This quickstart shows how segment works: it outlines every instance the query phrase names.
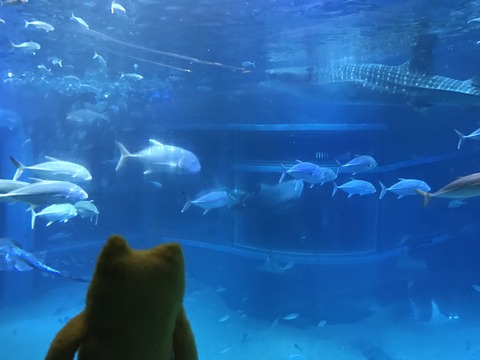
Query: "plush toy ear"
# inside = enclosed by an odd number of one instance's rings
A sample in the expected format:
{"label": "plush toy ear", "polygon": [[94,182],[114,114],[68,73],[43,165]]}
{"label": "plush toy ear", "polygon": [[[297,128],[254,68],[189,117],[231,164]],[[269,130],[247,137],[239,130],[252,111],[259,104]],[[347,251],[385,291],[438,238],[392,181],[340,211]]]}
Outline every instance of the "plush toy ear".
{"label": "plush toy ear", "polygon": [[86,334],[86,328],[84,312],[82,312],[70,320],[57,334],[53,340],[46,356],[45,360],[73,360],[76,352]]}

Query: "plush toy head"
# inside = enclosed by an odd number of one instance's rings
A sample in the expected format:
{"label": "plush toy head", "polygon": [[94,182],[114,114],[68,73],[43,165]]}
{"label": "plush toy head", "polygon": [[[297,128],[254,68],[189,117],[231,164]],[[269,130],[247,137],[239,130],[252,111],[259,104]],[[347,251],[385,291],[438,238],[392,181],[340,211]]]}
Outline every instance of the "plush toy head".
{"label": "plush toy head", "polygon": [[175,243],[164,244],[148,250],[132,250],[121,236],[112,236],[104,247],[98,259],[93,279],[89,287],[85,310],[67,324],[57,335],[52,343],[46,359],[51,360],[72,359],[78,347],[78,360],[172,360],[197,360],[197,354],[193,336],[182,304],[185,287],[185,278],[184,261],[180,246]]}

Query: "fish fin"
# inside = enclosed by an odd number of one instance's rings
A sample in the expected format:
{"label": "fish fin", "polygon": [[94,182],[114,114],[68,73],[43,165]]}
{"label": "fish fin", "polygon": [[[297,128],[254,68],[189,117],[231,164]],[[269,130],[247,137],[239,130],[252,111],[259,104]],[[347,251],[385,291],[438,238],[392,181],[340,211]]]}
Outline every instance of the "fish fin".
{"label": "fish fin", "polygon": [[47,160],[52,161],[62,161],[58,159],[53,157],[48,156],[44,156]]}
{"label": "fish fin", "polygon": [[423,196],[424,200],[423,201],[423,207],[425,207],[427,206],[430,199],[431,195],[430,193],[417,189],[414,190],[420,195]]}
{"label": "fish fin", "polygon": [[210,209],[204,209],[204,211],[202,215],[204,215],[208,213]]}
{"label": "fish fin", "polygon": [[457,130],[455,128],[454,130],[459,137],[459,141],[458,144],[457,149],[460,149],[462,145],[465,140],[466,136]]}
{"label": "fish fin", "polygon": [[387,189],[384,184],[383,184],[380,180],[379,183],[381,187],[381,192],[379,198],[380,199],[381,199],[385,196]]}
{"label": "fish fin", "polygon": [[46,225],[46,226],[50,226],[53,222],[54,221],[49,221]]}
{"label": "fish fin", "polygon": [[404,197],[404,195],[400,195],[396,198],[399,199],[400,199]]}
{"label": "fish fin", "polygon": [[99,213],[97,213],[96,216],[95,223],[95,227],[98,223],[98,217]]}
{"label": "fish fin", "polygon": [[128,157],[131,157],[131,155],[124,145],[117,141],[115,141],[115,142],[121,153],[121,156],[116,167],[115,171],[117,171],[123,166],[125,162]]}
{"label": "fish fin", "polygon": [[332,197],[334,196],[338,189],[339,188],[337,184],[335,183],[337,182],[333,182],[334,188],[332,193]]}
{"label": "fish fin", "polygon": [[153,145],[160,146],[164,146],[163,144],[158,141],[153,139],[149,139],[150,144]]}
{"label": "fish fin", "polygon": [[287,173],[287,170],[283,164],[280,164],[280,165],[282,169],[282,173],[280,179],[279,178],[279,183],[282,183]]}
{"label": "fish fin", "polygon": [[310,187],[311,190],[313,188],[315,184],[311,184]]}
{"label": "fish fin", "polygon": [[[348,195],[348,199],[349,198],[353,196],[353,193],[349,193]],[[362,193],[361,195],[363,195]]]}
{"label": "fish fin", "polygon": [[153,173],[155,172],[151,169],[148,169],[143,172],[144,175],[148,175]]}
{"label": "fish fin", "polygon": [[28,271],[33,269],[33,267],[29,265],[29,264],[22,260],[17,258],[15,262],[15,269],[18,271]]}
{"label": "fish fin", "polygon": [[31,24],[25,19],[24,18],[25,24],[25,29],[29,27],[28,26]]}
{"label": "fish fin", "polygon": [[26,167],[18,160],[15,157],[11,156],[10,155],[10,159],[12,162],[17,168],[17,169],[14,175],[13,180],[18,180],[18,179],[22,174]]}
{"label": "fish fin", "polygon": [[303,162],[301,160],[297,159],[295,160],[298,164],[302,164]]}
{"label": "fish fin", "polygon": [[188,209],[191,205],[191,200],[189,196],[184,192],[183,193],[186,198],[186,202],[181,211],[181,213],[183,213],[188,210]]}

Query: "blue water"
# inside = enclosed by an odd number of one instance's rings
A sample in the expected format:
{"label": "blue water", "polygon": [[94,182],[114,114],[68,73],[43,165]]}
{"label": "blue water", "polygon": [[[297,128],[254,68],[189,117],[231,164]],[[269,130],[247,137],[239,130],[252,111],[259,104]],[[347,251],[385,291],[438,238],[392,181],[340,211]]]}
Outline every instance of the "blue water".
{"label": "blue water", "polygon": [[[123,234],[134,248],[148,248],[167,241],[181,242],[187,265],[186,307],[202,359],[475,359],[480,351],[477,335],[480,298],[478,198],[465,196],[453,204],[451,198],[431,198],[426,208],[419,194],[398,199],[389,190],[380,201],[381,182],[389,188],[401,178],[425,180],[433,193],[458,178],[479,171],[478,142],[467,138],[459,150],[455,129],[467,135],[478,128],[479,104],[448,103],[450,94],[432,104],[413,92],[408,100],[390,106],[383,100],[400,98],[385,89],[374,89],[366,98],[360,90],[369,86],[357,82],[353,91],[334,84],[329,94],[306,91],[301,82],[279,87],[269,81],[267,69],[373,63],[396,66],[419,58],[413,49],[424,39],[435,39],[432,47],[419,55],[431,57],[432,73],[459,80],[468,80],[479,73],[480,5],[474,1],[363,1],[176,1],[128,0],[118,1],[127,11],[111,13],[109,2],[31,2],[0,7],[0,179],[12,179],[16,170],[10,155],[28,166],[44,162],[46,156],[83,165],[94,179],[80,183],[99,211],[98,221],[77,216],[64,223],[37,218],[34,230],[26,202],[0,201],[0,238],[11,238],[46,264],[69,275],[91,279],[100,248],[111,233]],[[6,344],[0,359],[41,359],[59,328],[83,308],[86,285],[69,279],[50,275],[38,269],[20,272],[0,266],[0,343]],[[360,154],[374,157],[378,166],[354,175],[342,170],[335,181],[340,186],[353,178],[370,182],[377,193],[350,196],[340,189],[332,198],[333,182],[311,186],[288,175],[279,185],[282,168],[291,169],[299,160],[335,170]],[[116,172],[120,154],[117,141],[134,154],[150,146],[149,139],[190,151],[201,162],[201,172],[178,171],[170,167],[148,174],[139,159],[130,159]],[[227,192],[228,201],[205,212],[194,201],[213,190]],[[44,21],[56,29],[49,33],[23,21]],[[10,43],[36,42],[39,50],[11,48]],[[27,170],[19,180],[33,182],[36,176]],[[88,23],[88,29],[70,17],[73,13]],[[186,202],[194,200],[188,211],[181,212]],[[32,344],[30,350],[20,349],[27,341]]]}

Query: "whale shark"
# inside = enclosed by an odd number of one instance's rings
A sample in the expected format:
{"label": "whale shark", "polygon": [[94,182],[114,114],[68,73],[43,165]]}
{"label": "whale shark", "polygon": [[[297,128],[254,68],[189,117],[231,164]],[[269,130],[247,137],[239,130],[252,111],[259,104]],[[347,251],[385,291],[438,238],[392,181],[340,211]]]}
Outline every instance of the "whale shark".
{"label": "whale shark", "polygon": [[332,65],[325,67],[314,66],[273,68],[265,70],[269,79],[268,86],[273,87],[286,88],[289,92],[313,97],[317,100],[331,103],[362,104],[373,104],[403,106],[409,105],[418,108],[425,108],[438,105],[449,106],[480,106],[480,84],[474,79],[460,80],[417,70],[408,62],[398,66],[386,65],[373,63]]}
{"label": "whale shark", "polygon": [[410,60],[400,65],[389,65],[378,63],[355,63],[347,64],[334,62],[326,66],[313,65],[271,68],[266,70],[268,80],[262,84],[272,89],[286,90],[290,94],[312,97],[317,102],[346,104],[409,106],[419,109],[423,109],[433,106],[480,106],[480,81],[475,77],[465,80],[461,80],[440,75],[435,72],[433,49],[439,41],[438,36],[426,33],[418,35],[417,39],[412,43]]}

